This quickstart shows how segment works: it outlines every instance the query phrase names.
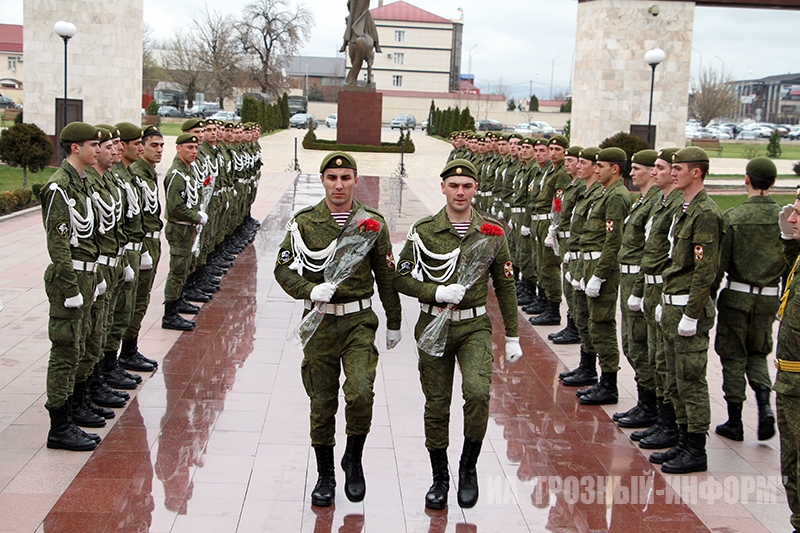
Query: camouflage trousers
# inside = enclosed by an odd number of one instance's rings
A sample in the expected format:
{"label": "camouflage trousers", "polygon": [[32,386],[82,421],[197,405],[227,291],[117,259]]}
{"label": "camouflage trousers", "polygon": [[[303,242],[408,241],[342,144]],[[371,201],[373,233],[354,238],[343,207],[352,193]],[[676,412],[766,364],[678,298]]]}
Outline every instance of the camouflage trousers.
{"label": "camouflage trousers", "polygon": [[556,255],[553,249],[545,246],[544,242],[548,234],[551,221],[548,219],[534,222],[534,227],[532,227],[532,237],[535,233],[534,253],[536,257],[536,265],[539,282],[543,289],[548,300],[552,302],[561,302],[562,297],[561,278],[561,260],[560,256]]}
{"label": "camouflage trousers", "polygon": [[518,234],[517,252],[514,258],[514,264],[518,266],[524,278],[532,282],[537,282],[536,259],[533,249],[533,235],[525,236],[521,235],[521,225],[525,223],[525,218],[524,214],[514,214],[515,219],[514,223],[515,227],[514,231]]}
{"label": "camouflage trousers", "polygon": [[122,265],[123,270],[126,263],[134,270],[134,279],[130,282],[122,282],[119,287],[116,304],[110,311],[111,315],[110,319],[111,325],[106,340],[104,351],[106,352],[118,350],[123,332],[129,327],[134,312],[135,306],[136,292],[138,284],[141,258],[141,253],[133,250],[126,250],[121,257]]}
{"label": "camouflage trousers", "polygon": [[64,301],[75,294],[66,295],[62,284],[56,279],[54,265],[47,266],[44,276],[45,288],[49,303],[49,311],[48,334],[51,346],[46,378],[47,398],[47,405],[51,407],[59,407],[65,404],[68,398],[73,392],[78,364],[86,350],[86,339],[91,327],[93,297],[96,286],[96,275],[91,272],[76,271],[78,286],[84,302],[80,308],[64,308]]}
{"label": "camouflage trousers", "polygon": [[656,389],[654,366],[649,364],[648,338],[648,331],[645,317],[642,311],[635,312],[630,309],[627,303],[632,291],[636,274],[621,274],[620,285],[621,335],[623,352],[635,373],[635,380],[640,388],[651,391]]}
{"label": "camouflage trousers", "polygon": [[[570,271],[569,263],[562,263],[562,269],[563,273],[562,278],[562,289],[567,305],[568,311],[567,309],[568,316],[574,319],[575,315],[574,308],[574,288],[571,283],[572,277]],[[563,259],[563,254],[567,253],[562,248],[562,261]]]}
{"label": "camouflage trousers", "polygon": [[[620,272],[617,268],[611,272],[606,281],[602,283],[599,296],[592,298],[587,297],[587,304],[589,316],[588,324],[590,337],[599,359],[601,371],[608,373],[616,373],[619,369],[620,356],[617,333],[616,314],[616,307],[619,289],[620,277]],[[583,276],[587,284],[593,275],[597,260],[584,261],[584,272]]]}
{"label": "camouflage trousers", "polygon": [[666,353],[665,355],[666,342],[663,329],[660,324],[655,321],[655,308],[661,304],[661,284],[646,284],[644,290],[643,309],[647,327],[648,351],[648,365],[654,370],[654,380],[657,397],[666,403],[671,404],[670,398],[677,395],[674,372],[670,373],[667,370]]}
{"label": "camouflage trousers", "polygon": [[773,326],[780,302],[777,296],[771,297],[744,293],[723,289],[720,294],[717,302],[718,312],[717,327],[715,341],[715,350],[719,356],[722,367],[724,397],[726,401],[742,403],[746,400],[746,377],[751,387],[762,386],[771,387],[767,358],[773,347]]}
{"label": "camouflage trousers", "polygon": [[707,433],[710,426],[710,403],[707,379],[707,369],[709,338],[709,332],[714,323],[714,312],[713,303],[709,300],[697,323],[697,333],[689,338],[678,334],[678,326],[683,314],[684,306],[663,305],[661,326],[664,330],[665,350],[667,365],[667,372],[675,376],[676,395],[669,398],[676,410],[676,420],[678,424],[688,424],[688,433]]}
{"label": "camouflage trousers", "polygon": [[323,321],[304,349],[304,358],[301,364],[302,381],[310,400],[310,433],[312,446],[335,446],[335,419],[338,408],[339,382],[340,372],[344,371],[345,379],[342,389],[345,397],[346,434],[350,436],[369,434],[371,425],[374,396],[373,390],[378,358],[378,352],[374,340],[379,320],[371,308],[343,316],[325,315]]}
{"label": "camouflage trousers", "polygon": [[[575,290],[573,294],[573,317],[577,329],[581,338],[581,348],[585,353],[596,354],[589,331],[589,319],[588,298],[583,290]],[[577,259],[569,263],[571,276],[574,279],[582,280],[584,268],[582,259]]]}
{"label": "camouflage trousers", "polygon": [[791,524],[795,530],[800,530],[800,494],[798,485],[800,481],[800,397],[777,393],[777,420],[780,438],[780,451],[781,471],[784,486],[789,507],[792,513],[791,518]]}
{"label": "camouflage trousers", "polygon": [[137,340],[141,327],[142,321],[149,305],[153,285],[161,255],[161,243],[159,239],[145,238],[143,242],[143,252],[148,251],[152,259],[153,267],[148,270],[139,270],[136,288],[134,295],[135,300],[132,314],[128,326],[121,335],[122,340]]}
{"label": "camouflage trousers", "polygon": [[90,376],[96,364],[102,359],[110,325],[111,309],[115,307],[119,292],[119,288],[124,281],[122,268],[119,264],[114,267],[103,265],[98,265],[97,276],[98,283],[101,279],[106,280],[107,288],[104,294],[99,296],[92,307],[91,316],[91,327],[86,340],[86,349],[84,355],[79,362],[76,372],[76,382],[83,382]]}
{"label": "camouflage trousers", "polygon": [[[422,388],[425,398],[424,422],[427,450],[446,449],[449,444],[449,423],[455,365],[457,360],[462,376],[462,387],[464,426],[464,438],[474,442],[482,442],[488,425],[490,392],[493,359],[491,323],[487,315],[472,319],[450,323],[444,356],[434,357],[420,350],[418,366]],[[415,339],[419,339],[426,326],[433,320],[434,316],[421,312],[415,328]]]}
{"label": "camouflage trousers", "polygon": [[166,302],[180,300],[184,286],[189,275],[193,270],[195,258],[191,250],[196,234],[196,226],[177,224],[168,222],[166,226],[166,237],[170,246],[170,269],[165,283],[164,296]]}

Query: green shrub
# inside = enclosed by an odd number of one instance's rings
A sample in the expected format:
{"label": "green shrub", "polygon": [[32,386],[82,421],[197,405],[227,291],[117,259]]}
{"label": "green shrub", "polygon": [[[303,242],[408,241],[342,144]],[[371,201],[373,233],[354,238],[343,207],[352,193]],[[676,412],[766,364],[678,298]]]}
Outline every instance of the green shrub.
{"label": "green shrub", "polygon": [[[307,149],[331,151],[364,152],[391,153],[400,153],[401,148],[399,144],[395,143],[383,143],[379,146],[343,144],[339,144],[333,140],[328,140],[318,139],[313,135],[313,131],[309,131],[304,138],[302,144],[303,148]],[[414,143],[410,141],[406,143],[404,153],[415,153],[415,148]],[[313,138],[313,140],[308,139]]]}
{"label": "green shrub", "polygon": [[796,175],[800,176],[800,162],[797,163],[793,165],[793,170]]}
{"label": "green shrub", "polygon": [[606,139],[598,147],[602,149],[613,147],[617,147],[622,149],[626,152],[628,163],[622,173],[623,177],[628,181],[630,177],[630,161],[634,153],[643,150],[649,149],[649,145],[645,140],[625,132],[620,132]]}
{"label": "green shrub", "polygon": [[14,125],[0,134],[0,159],[12,167],[21,167],[23,171],[23,189],[27,188],[27,171],[39,172],[49,165],[53,157],[54,147],[47,135],[36,125],[23,123]]}
{"label": "green shrub", "polygon": [[767,146],[767,153],[768,157],[773,158],[780,158],[782,151],[780,145],[780,133],[776,128],[772,133],[769,138],[769,142]]}
{"label": "green shrub", "polygon": [[38,201],[34,196],[32,191],[27,189],[19,189],[15,190],[9,190],[0,192],[0,216],[5,215],[37,205]]}

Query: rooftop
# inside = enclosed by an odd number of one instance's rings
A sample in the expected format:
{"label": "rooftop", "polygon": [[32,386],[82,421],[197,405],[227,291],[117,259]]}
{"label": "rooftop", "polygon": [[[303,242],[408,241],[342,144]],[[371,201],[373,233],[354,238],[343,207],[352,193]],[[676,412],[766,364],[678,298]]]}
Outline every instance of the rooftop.
{"label": "rooftop", "polygon": [[399,1],[376,8],[370,11],[374,20],[388,20],[393,21],[416,22],[451,24],[453,23],[449,20],[412,5],[404,1]]}

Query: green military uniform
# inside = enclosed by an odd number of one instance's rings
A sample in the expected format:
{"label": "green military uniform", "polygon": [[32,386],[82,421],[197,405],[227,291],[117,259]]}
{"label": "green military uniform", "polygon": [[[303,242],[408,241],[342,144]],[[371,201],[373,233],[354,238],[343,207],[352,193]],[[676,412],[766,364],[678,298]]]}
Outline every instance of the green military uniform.
{"label": "green military uniform", "polygon": [[[508,222],[513,222],[513,227],[509,231],[507,236],[510,243],[513,242],[513,246],[509,246],[514,250],[513,260],[525,280],[531,283],[535,283],[537,274],[532,258],[532,234],[523,235],[520,229],[524,226],[528,226],[530,218],[526,218],[526,211],[531,183],[538,167],[536,161],[532,160],[525,164],[521,162],[514,178],[514,194],[509,202],[511,214]],[[520,146],[533,141],[526,138],[520,144]]]}

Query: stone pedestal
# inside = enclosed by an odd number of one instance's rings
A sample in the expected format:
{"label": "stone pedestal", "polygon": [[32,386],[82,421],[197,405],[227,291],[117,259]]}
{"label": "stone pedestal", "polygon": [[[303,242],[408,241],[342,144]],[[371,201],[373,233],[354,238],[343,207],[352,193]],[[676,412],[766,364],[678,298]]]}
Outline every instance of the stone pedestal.
{"label": "stone pedestal", "polygon": [[337,142],[341,144],[351,144],[379,146],[381,142],[382,93],[375,91],[374,87],[356,87],[346,87],[339,91],[338,98]]}

